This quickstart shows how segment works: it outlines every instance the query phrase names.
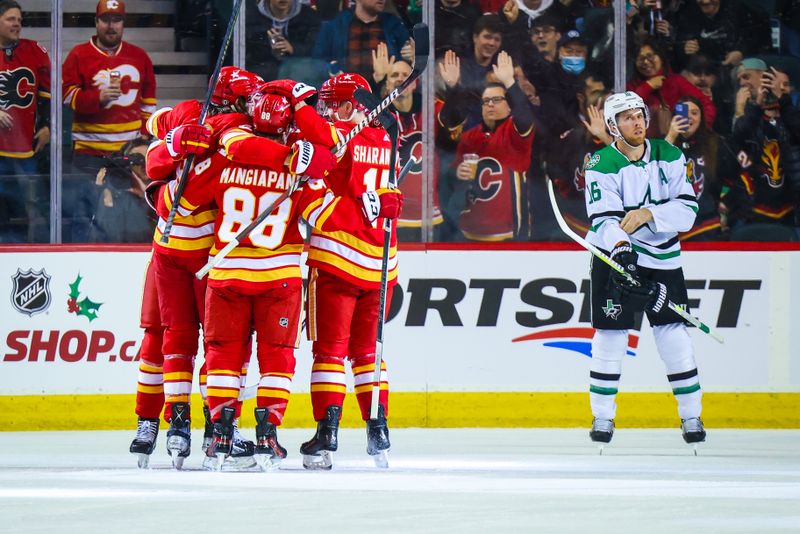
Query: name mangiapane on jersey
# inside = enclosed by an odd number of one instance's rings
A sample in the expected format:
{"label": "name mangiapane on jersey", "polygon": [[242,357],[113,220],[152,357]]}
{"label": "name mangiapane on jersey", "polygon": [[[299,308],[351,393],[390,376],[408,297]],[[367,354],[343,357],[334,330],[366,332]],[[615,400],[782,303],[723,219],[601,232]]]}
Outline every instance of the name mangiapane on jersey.
{"label": "name mangiapane on jersey", "polygon": [[233,167],[226,167],[221,173],[218,183],[261,187],[273,189],[288,189],[292,187],[296,181],[296,177],[286,173],[261,168]]}
{"label": "name mangiapane on jersey", "polygon": [[354,161],[384,166],[389,166],[391,150],[389,148],[381,147],[373,147],[361,145],[356,145],[352,147],[352,156]]}

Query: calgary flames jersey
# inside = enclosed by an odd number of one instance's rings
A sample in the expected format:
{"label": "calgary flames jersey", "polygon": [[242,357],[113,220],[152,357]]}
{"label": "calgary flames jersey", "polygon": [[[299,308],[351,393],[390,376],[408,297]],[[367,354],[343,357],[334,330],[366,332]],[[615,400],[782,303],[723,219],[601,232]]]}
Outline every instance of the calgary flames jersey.
{"label": "calgary flames jersey", "polygon": [[[283,201],[209,273],[209,285],[213,287],[233,286],[245,290],[255,290],[287,284],[300,286],[302,282],[300,264],[304,243],[298,224],[301,216],[313,226],[332,231],[348,227],[366,227],[366,221],[354,199],[336,198],[321,179],[312,179]],[[299,177],[290,174],[280,161],[265,154],[265,160],[274,159],[269,166],[241,164],[229,160],[223,149],[198,163],[181,199],[179,214],[189,216],[196,207],[215,202],[219,207],[215,223],[215,242],[210,252],[212,257],[231,241],[265,209],[274,203]]]}
{"label": "calgary flames jersey", "polygon": [[33,156],[33,137],[35,130],[37,106],[40,98],[50,100],[50,61],[46,50],[34,40],[21,39],[10,55],[0,53],[0,111],[9,115],[12,122],[11,133],[6,130],[0,137],[0,156],[14,158],[27,158]]}
{"label": "calgary flames jersey", "polygon": [[[64,104],[70,106],[73,111],[72,138],[75,152],[101,156],[116,152],[127,142],[146,132],[144,124],[155,109],[156,101],[156,84],[152,62],[145,51],[127,42],[122,42],[116,52],[112,55],[97,48],[93,37],[89,42],[73,47],[64,62],[62,88]],[[109,87],[112,72],[120,73],[121,97],[104,105],[100,104],[100,90]]]}
{"label": "calgary flames jersey", "polygon": [[[314,229],[311,236],[307,264],[341,277],[360,287],[376,288],[380,285],[384,230],[384,219],[378,218],[372,227],[354,231],[345,230],[330,232]],[[324,180],[337,196],[353,199],[361,196],[365,191],[388,187],[388,179],[390,164],[391,141],[383,129],[367,127],[348,143],[346,151],[334,170]],[[388,279],[390,285],[396,284],[397,274],[397,241],[393,226],[390,246]],[[335,123],[342,136],[356,126],[351,123]]]}
{"label": "calgary flames jersey", "polygon": [[517,131],[512,119],[509,118],[497,126],[494,132],[487,131],[484,125],[477,126],[465,132],[458,147],[455,163],[461,162],[465,153],[477,153],[480,157],[468,204],[460,218],[460,228],[467,239],[482,241],[500,241],[514,239],[523,223],[527,208],[527,201],[525,192],[526,172],[530,164],[533,138],[533,129],[523,134]]}
{"label": "calgary flames jersey", "polygon": [[[190,215],[181,215],[180,211],[176,214],[168,243],[162,243],[161,239],[171,207],[178,181],[173,180],[163,186],[156,196],[156,210],[159,218],[154,234],[154,247],[161,252],[178,255],[206,256],[214,241],[214,222],[216,214],[216,205],[212,203],[202,206],[194,206]],[[184,163],[173,160],[163,142],[159,141],[152,145],[148,151],[146,163],[148,176],[154,180],[163,180],[181,176]],[[164,135],[171,129],[179,125],[195,122],[199,114],[193,105],[183,103],[172,110],[159,111],[158,116],[159,132]],[[248,128],[249,119],[246,115],[231,113],[218,115],[209,118],[207,123],[214,133],[212,137],[212,147],[217,144],[219,135],[230,129]],[[195,159],[195,167],[189,174],[189,180],[199,164]]]}

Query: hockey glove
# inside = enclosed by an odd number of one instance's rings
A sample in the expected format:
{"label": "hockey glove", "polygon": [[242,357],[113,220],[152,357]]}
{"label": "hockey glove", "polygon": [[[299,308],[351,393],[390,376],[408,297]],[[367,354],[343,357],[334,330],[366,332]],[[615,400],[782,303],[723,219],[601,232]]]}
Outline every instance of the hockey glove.
{"label": "hockey glove", "polygon": [[362,194],[362,208],[364,216],[370,224],[380,217],[390,219],[396,219],[400,214],[403,202],[403,193],[398,189],[389,189],[384,188],[373,191],[368,191]]}
{"label": "hockey glove", "polygon": [[288,165],[289,169],[292,174],[304,174],[314,178],[323,178],[336,164],[336,158],[325,147],[301,140],[295,142],[292,146]]}
{"label": "hockey glove", "polygon": [[304,102],[310,106],[315,107],[317,99],[317,91],[314,87],[301,82],[297,82],[289,79],[281,79],[264,83],[259,89],[261,92],[280,95],[286,97],[294,109],[299,102]]}
{"label": "hockey glove", "polygon": [[619,300],[624,308],[634,309],[636,311],[649,311],[655,313],[659,313],[663,308],[667,300],[667,291],[665,285],[651,280],[641,281],[641,285],[636,286],[627,282],[620,283],[616,288],[619,295]]}
{"label": "hockey glove", "polygon": [[[638,280],[638,271],[637,269],[638,255],[633,249],[630,243],[626,241],[619,241],[611,253],[611,259],[621,266],[633,278]],[[622,274],[612,269],[611,274],[611,282],[615,285],[622,283],[627,283],[628,279]]]}
{"label": "hockey glove", "polygon": [[169,153],[175,159],[181,159],[190,154],[204,154],[209,148],[211,140],[211,132],[205,125],[189,124],[185,124],[177,127],[169,131],[164,139]]}

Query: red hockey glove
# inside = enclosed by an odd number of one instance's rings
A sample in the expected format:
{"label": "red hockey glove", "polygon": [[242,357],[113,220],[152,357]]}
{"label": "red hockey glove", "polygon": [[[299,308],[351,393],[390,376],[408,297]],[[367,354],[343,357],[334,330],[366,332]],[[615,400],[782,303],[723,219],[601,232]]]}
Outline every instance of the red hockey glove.
{"label": "red hockey glove", "polygon": [[337,163],[335,156],[328,151],[325,147],[301,140],[294,143],[291,148],[290,159],[288,165],[289,169],[292,174],[304,174],[314,178],[323,178]]}
{"label": "red hockey glove", "polygon": [[362,207],[365,218],[371,223],[380,217],[390,219],[395,219],[400,215],[403,202],[403,193],[398,189],[388,189],[385,188],[374,191],[368,191],[362,194]]}
{"label": "red hockey glove", "polygon": [[169,131],[164,139],[168,150],[171,156],[176,159],[180,159],[190,154],[201,154],[206,152],[209,148],[211,140],[211,132],[205,125],[189,124],[185,124],[177,127]]}
{"label": "red hockey glove", "polygon": [[317,91],[314,87],[301,82],[297,82],[289,79],[283,79],[281,80],[274,80],[263,84],[259,89],[261,92],[280,95],[286,97],[290,102],[293,108],[300,102],[304,102],[312,107],[316,105],[317,95]]}

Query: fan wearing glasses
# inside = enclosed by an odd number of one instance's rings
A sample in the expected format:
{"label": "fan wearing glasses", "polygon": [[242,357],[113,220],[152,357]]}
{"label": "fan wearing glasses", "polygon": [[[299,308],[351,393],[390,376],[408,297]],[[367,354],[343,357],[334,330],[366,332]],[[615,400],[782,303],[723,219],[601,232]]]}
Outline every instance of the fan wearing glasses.
{"label": "fan wearing glasses", "polygon": [[527,237],[528,217],[526,186],[526,172],[530,165],[532,144],[534,136],[533,115],[530,102],[516,81],[513,62],[507,52],[501,52],[493,66],[493,74],[499,83],[489,82],[481,94],[482,123],[464,133],[458,146],[456,156],[458,185],[465,194],[466,205],[460,215],[459,228],[467,240],[486,242],[504,241]]}

